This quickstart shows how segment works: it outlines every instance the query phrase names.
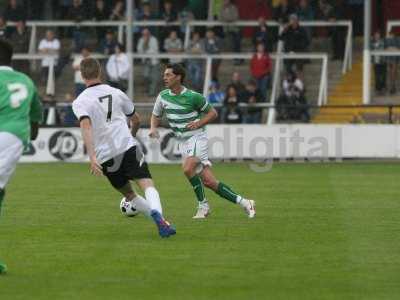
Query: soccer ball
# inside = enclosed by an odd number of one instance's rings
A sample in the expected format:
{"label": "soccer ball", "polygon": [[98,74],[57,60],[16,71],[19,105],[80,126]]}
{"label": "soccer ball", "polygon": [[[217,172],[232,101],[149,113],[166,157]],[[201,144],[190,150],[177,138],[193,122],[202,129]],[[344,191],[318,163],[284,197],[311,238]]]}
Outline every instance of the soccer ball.
{"label": "soccer ball", "polygon": [[127,202],[125,198],[125,197],[121,200],[120,205],[120,210],[122,214],[128,217],[133,217],[138,215],[140,211],[136,210],[135,206],[132,202],[132,201]]}

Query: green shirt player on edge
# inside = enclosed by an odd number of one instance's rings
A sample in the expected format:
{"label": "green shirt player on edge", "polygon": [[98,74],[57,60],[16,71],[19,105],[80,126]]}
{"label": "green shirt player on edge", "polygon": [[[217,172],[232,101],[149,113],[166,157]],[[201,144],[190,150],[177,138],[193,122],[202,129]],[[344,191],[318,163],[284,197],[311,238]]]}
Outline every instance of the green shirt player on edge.
{"label": "green shirt player on edge", "polygon": [[[42,108],[40,103],[35,85],[29,77],[22,73],[15,71],[10,67],[13,50],[11,45],[4,40],[0,40],[0,212],[5,193],[5,187],[16,167],[16,165],[23,152],[24,146],[27,146],[30,140],[36,139],[38,132],[38,124],[42,117]],[[7,269],[6,265],[0,262],[0,274],[5,273]]]}
{"label": "green shirt player on edge", "polygon": [[155,138],[159,137],[157,129],[161,121],[161,117],[165,114],[171,128],[180,142],[179,147],[183,160],[182,168],[185,175],[188,179],[194,190],[198,201],[198,208],[196,213],[193,218],[198,219],[206,218],[210,213],[210,207],[208,202],[205,197],[204,186],[212,190],[220,196],[235,204],[239,204],[245,211],[250,219],[255,216],[255,201],[246,199],[234,191],[226,184],[216,179],[211,170],[211,163],[208,159],[208,140],[205,131],[204,126],[215,119],[217,116],[217,112],[206,100],[203,95],[188,89],[182,85],[185,78],[185,69],[179,64],[168,64],[163,75],[163,79],[167,89],[163,90],[158,96],[155,103],[151,119],[150,137]]}

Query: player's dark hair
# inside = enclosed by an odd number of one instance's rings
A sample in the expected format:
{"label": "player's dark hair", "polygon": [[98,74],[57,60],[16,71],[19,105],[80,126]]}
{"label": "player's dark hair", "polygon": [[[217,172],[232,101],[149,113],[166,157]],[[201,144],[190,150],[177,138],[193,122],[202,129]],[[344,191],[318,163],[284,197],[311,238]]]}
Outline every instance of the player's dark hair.
{"label": "player's dark hair", "polygon": [[0,65],[4,65],[8,66],[11,65],[11,61],[13,53],[13,49],[12,45],[8,42],[2,39],[0,39]]}
{"label": "player's dark hair", "polygon": [[181,77],[181,83],[185,83],[184,82],[186,74],[186,72],[184,68],[181,64],[175,63],[173,64],[167,64],[166,68],[168,69],[172,69],[173,74],[174,74]]}
{"label": "player's dark hair", "polygon": [[101,72],[101,66],[98,60],[90,57],[82,60],[80,64],[80,68],[81,74],[83,78],[84,79],[88,80],[100,78]]}

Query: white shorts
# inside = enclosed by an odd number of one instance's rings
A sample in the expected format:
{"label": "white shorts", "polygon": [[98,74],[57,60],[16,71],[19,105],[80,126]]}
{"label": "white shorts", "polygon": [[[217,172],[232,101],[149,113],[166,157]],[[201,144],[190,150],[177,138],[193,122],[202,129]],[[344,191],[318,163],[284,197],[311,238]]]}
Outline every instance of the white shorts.
{"label": "white shorts", "polygon": [[207,136],[205,132],[203,132],[193,136],[187,140],[183,141],[179,144],[179,147],[183,160],[188,157],[197,157],[200,161],[200,163],[196,170],[197,174],[201,172],[204,166],[212,166],[212,164],[208,158],[208,140]]}
{"label": "white shorts", "polygon": [[0,189],[4,189],[10,178],[15,170],[17,164],[23,152],[24,147],[22,141],[14,135],[10,133],[6,132],[0,132]]}

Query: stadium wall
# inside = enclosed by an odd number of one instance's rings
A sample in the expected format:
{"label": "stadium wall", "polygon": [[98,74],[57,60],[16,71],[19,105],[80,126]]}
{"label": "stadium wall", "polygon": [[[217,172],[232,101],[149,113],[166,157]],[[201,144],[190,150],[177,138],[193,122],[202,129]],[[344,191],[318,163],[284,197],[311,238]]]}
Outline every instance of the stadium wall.
{"label": "stadium wall", "polygon": [[[348,158],[383,158],[392,159],[400,157],[400,126],[396,125],[317,125],[284,124],[271,126],[261,125],[211,125],[207,127],[207,134],[209,138],[209,156],[213,161],[245,160],[252,159],[261,162],[272,158],[285,160],[290,159],[326,160]],[[42,128],[37,139],[33,141],[22,157],[21,162],[55,162],[59,161],[74,162],[83,162],[87,160],[79,128]],[[178,163],[180,159],[178,143],[171,130],[161,129],[161,136],[159,141],[153,140],[148,137],[148,129],[141,129],[138,136],[148,162],[153,163]]]}

